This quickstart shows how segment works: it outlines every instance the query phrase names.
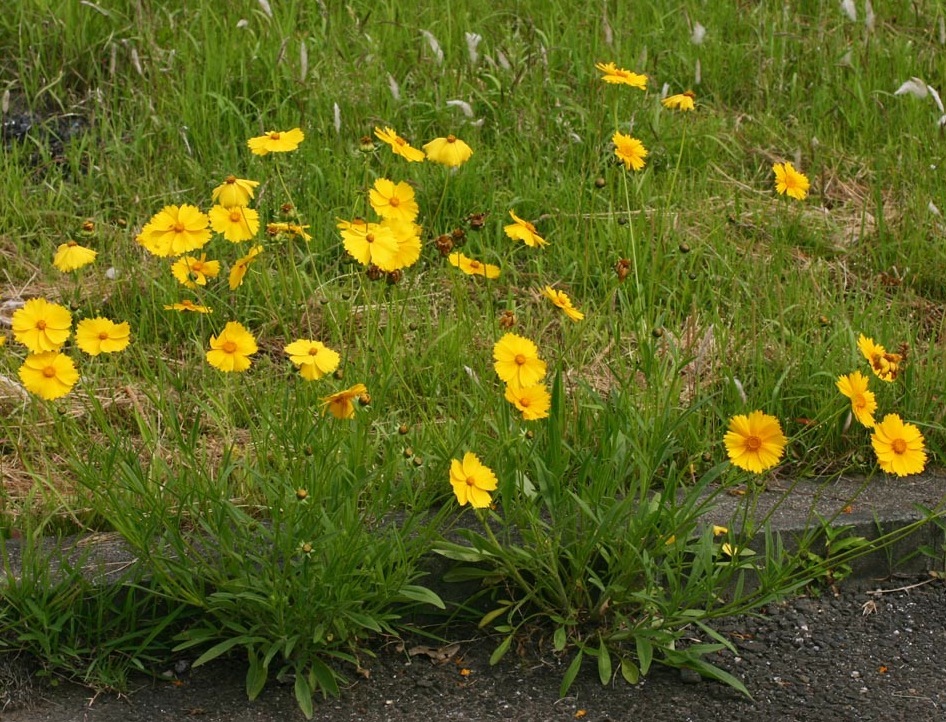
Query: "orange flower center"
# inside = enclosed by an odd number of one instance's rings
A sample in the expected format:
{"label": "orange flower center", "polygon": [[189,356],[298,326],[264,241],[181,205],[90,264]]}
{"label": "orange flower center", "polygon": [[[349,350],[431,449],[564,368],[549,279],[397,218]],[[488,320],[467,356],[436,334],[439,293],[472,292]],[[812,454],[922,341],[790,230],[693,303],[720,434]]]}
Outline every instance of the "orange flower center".
{"label": "orange flower center", "polygon": [[524,407],[528,407],[530,405],[530,401],[528,397],[524,397],[524,398],[519,399],[519,404]]}
{"label": "orange flower center", "polygon": [[272,140],[279,140],[280,138],[280,133],[278,132],[270,132],[268,137]]}
{"label": "orange flower center", "polygon": [[311,347],[308,352],[308,354],[312,356],[316,356],[319,352],[318,348],[314,347]]}
{"label": "orange flower center", "polygon": [[69,240],[66,245],[70,248],[72,248],[78,246],[78,243],[73,240]]}
{"label": "orange flower center", "polygon": [[186,308],[193,308],[194,306],[193,302],[189,300],[183,300],[180,305]]}
{"label": "orange flower center", "polygon": [[398,137],[395,138],[395,143],[400,146],[408,144],[406,140],[398,136]]}
{"label": "orange flower center", "polygon": [[474,477],[473,476],[469,476],[466,480],[466,484],[471,487],[473,487],[476,485],[476,481]]}
{"label": "orange flower center", "polygon": [[41,320],[37,321],[36,326],[37,329],[41,331],[45,330],[47,327],[47,323],[46,321],[41,319]]}
{"label": "orange flower center", "polygon": [[523,354],[517,354],[514,360],[516,364],[520,365],[524,365],[527,361],[527,357]]}
{"label": "orange flower center", "polygon": [[747,450],[752,451],[758,451],[762,446],[762,442],[760,438],[753,435],[746,438],[745,442],[745,446]]}
{"label": "orange flower center", "polygon": [[858,409],[864,409],[867,405],[867,401],[863,394],[856,394],[852,400],[853,406]]}
{"label": "orange flower center", "polygon": [[237,348],[237,344],[235,342],[227,340],[229,341],[224,342],[222,346],[222,350],[227,353],[231,354],[236,352]]}
{"label": "orange flower center", "polygon": [[480,262],[474,260],[470,262],[470,268],[473,270],[479,270],[481,265]]}
{"label": "orange flower center", "polygon": [[43,369],[43,373],[44,377],[49,378],[54,378],[56,375],[56,370],[54,366],[48,366]]}
{"label": "orange flower center", "polygon": [[241,211],[237,210],[232,210],[230,214],[230,222],[236,223],[240,221],[242,215]]}
{"label": "orange flower center", "polygon": [[107,331],[100,331],[97,337],[101,340],[106,340],[110,337]]}
{"label": "orange flower center", "polygon": [[892,448],[895,453],[900,454],[904,454],[907,450],[907,445],[905,440],[899,438],[892,441]]}
{"label": "orange flower center", "polygon": [[446,141],[449,143],[453,143],[457,140],[455,136],[451,134],[446,137]]}
{"label": "orange flower center", "polygon": [[367,243],[373,243],[375,239],[374,235],[370,233],[365,235],[365,239]]}
{"label": "orange flower center", "polygon": [[389,204],[393,207],[398,207],[400,202],[400,201],[397,197],[393,197],[389,199]]}
{"label": "orange flower center", "polygon": [[174,223],[171,229],[176,233],[182,233],[185,229],[184,224],[178,221]]}
{"label": "orange flower center", "polygon": [[225,180],[226,185],[227,184],[235,184],[237,180],[235,176],[231,175],[229,175]]}

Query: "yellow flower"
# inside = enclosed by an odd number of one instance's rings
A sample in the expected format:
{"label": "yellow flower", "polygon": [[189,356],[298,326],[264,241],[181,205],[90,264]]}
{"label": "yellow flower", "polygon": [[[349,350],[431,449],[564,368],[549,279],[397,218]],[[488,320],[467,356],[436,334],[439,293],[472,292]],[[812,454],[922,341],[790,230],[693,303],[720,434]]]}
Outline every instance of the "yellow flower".
{"label": "yellow flower", "polygon": [[340,355],[335,351],[330,349],[320,342],[306,339],[301,339],[291,343],[284,347],[284,352],[289,355],[290,361],[298,367],[302,376],[309,380],[315,380],[335,371],[340,361]]}
{"label": "yellow flower", "polygon": [[210,349],[206,354],[206,360],[214,367],[225,372],[242,372],[249,368],[252,362],[249,356],[258,352],[258,347],[252,334],[247,331],[243,325],[238,322],[231,321],[227,323],[219,335],[210,337]]}
{"label": "yellow flower", "polygon": [[512,210],[508,213],[515,222],[504,226],[504,232],[510,239],[523,241],[527,246],[534,247],[546,246],[548,242],[538,234],[536,227],[530,222],[519,218]]}
{"label": "yellow flower", "polygon": [[326,412],[330,412],[332,416],[338,419],[350,419],[354,417],[355,413],[355,409],[354,400],[359,398],[366,394],[367,390],[364,384],[357,384],[349,388],[326,397],[322,398],[323,406],[323,416]]}
{"label": "yellow flower", "polygon": [[858,340],[858,348],[870,364],[875,375],[882,380],[888,382],[892,382],[898,377],[902,355],[887,352],[884,346],[877,344],[871,339],[861,334]]}
{"label": "yellow flower", "polygon": [[868,378],[856,371],[848,375],[839,377],[837,381],[837,387],[842,394],[851,400],[852,411],[857,421],[868,428],[872,428],[876,425],[872,414],[878,409],[874,393],[868,390]]}
{"label": "yellow flower", "polygon": [[712,534],[714,537],[717,536],[725,535],[729,533],[729,529],[725,526],[719,525],[712,525]]}
{"label": "yellow flower", "polygon": [[661,102],[663,106],[672,109],[676,109],[682,111],[692,111],[695,107],[695,94],[689,90],[681,94],[674,95],[664,98]]}
{"label": "yellow flower", "polygon": [[451,134],[445,137],[436,138],[423,146],[427,159],[451,167],[458,167],[467,161],[473,155],[473,150],[463,141]]}
{"label": "yellow flower", "polygon": [[765,414],[761,411],[755,411],[747,415],[737,415],[730,420],[729,429],[724,438],[724,442],[731,462],[739,468],[756,473],[760,473],[776,465],[781,457],[787,441],[776,418]]}
{"label": "yellow flower", "polygon": [[4,346],[6,342],[6,335],[4,334],[0,334],[0,347]]}
{"label": "yellow flower", "polygon": [[501,380],[508,384],[520,387],[526,387],[536,385],[546,374],[546,364],[538,356],[538,350],[535,344],[530,340],[508,332],[494,345],[493,356],[495,360],[494,369]]}
{"label": "yellow flower", "polygon": [[876,424],[871,440],[881,469],[888,473],[904,476],[922,472],[926,462],[926,454],[924,448],[924,437],[915,425],[903,422],[897,414],[887,414],[882,421]]}
{"label": "yellow flower", "polygon": [[264,156],[272,152],[288,152],[296,150],[305,137],[301,129],[295,128],[288,131],[270,131],[263,135],[249,139],[246,144],[254,155]]}
{"label": "yellow flower", "polygon": [[391,267],[398,251],[398,243],[393,231],[389,228],[376,223],[352,221],[341,233],[343,244],[347,252],[360,263],[366,266],[374,264],[380,268]]}
{"label": "yellow flower", "polygon": [[584,314],[573,307],[571,300],[567,294],[562,291],[558,291],[547,285],[542,292],[553,304],[559,308],[571,319],[576,322],[584,319]]}
{"label": "yellow flower", "polygon": [[617,68],[613,61],[606,64],[602,63],[596,63],[595,67],[605,75],[600,79],[609,84],[625,84],[642,90],[646,90],[647,76],[623,69]]}
{"label": "yellow flower", "polygon": [[497,488],[497,478],[491,469],[483,464],[473,452],[466,452],[462,460],[451,459],[450,481],[459,504],[463,506],[470,503],[473,508],[487,508],[491,502],[490,492]]}
{"label": "yellow flower", "polygon": [[221,205],[217,205],[210,210],[209,215],[211,226],[215,232],[222,234],[226,240],[235,243],[252,239],[259,230],[259,216],[256,210],[241,206],[225,207]]}
{"label": "yellow flower", "polygon": [[22,307],[13,313],[11,321],[14,339],[28,348],[32,353],[37,354],[52,351],[58,351],[69,337],[71,330],[71,313],[63,306],[49,302],[41,298],[27,300]]}
{"label": "yellow flower", "polygon": [[71,358],[57,351],[46,352],[28,355],[18,373],[25,389],[47,400],[54,400],[67,394],[79,379],[79,375]]}
{"label": "yellow flower", "polygon": [[153,254],[161,257],[178,256],[200,248],[210,240],[212,234],[208,226],[209,218],[195,206],[185,204],[180,206],[166,206],[151,219],[143,228],[136,240],[140,244]]}
{"label": "yellow flower", "polygon": [[181,284],[188,288],[193,288],[206,285],[209,278],[214,278],[220,273],[220,262],[215,260],[208,261],[203,253],[200,258],[186,256],[179,259],[172,265],[171,269],[174,276]]}
{"label": "yellow flower", "polygon": [[528,421],[548,418],[551,401],[550,395],[544,383],[526,387],[521,387],[511,384],[506,386],[505,399],[514,405],[522,414],[524,420]]}
{"label": "yellow flower", "polygon": [[263,245],[256,245],[250,249],[247,255],[237,260],[234,264],[229,273],[228,283],[230,290],[234,290],[242,285],[246,273],[249,266],[259,254],[263,252]]}
{"label": "yellow flower", "polygon": [[275,236],[281,233],[286,233],[293,236],[298,236],[307,242],[312,240],[312,236],[305,231],[311,226],[284,222],[272,222],[267,224],[266,231],[268,236]]}
{"label": "yellow flower", "polygon": [[624,163],[626,170],[632,169],[639,172],[644,166],[648,152],[640,140],[624,134],[620,132],[615,132],[611,140],[615,146],[615,155]]}
{"label": "yellow flower", "polygon": [[387,265],[377,264],[380,269],[386,272],[390,272],[412,266],[420,257],[422,245],[420,236],[423,230],[421,226],[409,221],[385,219],[381,222],[381,226],[390,230],[394,235],[397,245],[396,253]]}
{"label": "yellow flower", "polygon": [[488,279],[493,279],[499,277],[500,273],[500,268],[495,265],[483,263],[477,260],[466,257],[463,253],[455,252],[448,257],[449,262],[468,275],[481,275]]}
{"label": "yellow flower", "polygon": [[422,162],[425,158],[423,151],[412,147],[405,139],[397,134],[392,128],[386,127],[383,130],[377,127],[374,130],[375,136],[390,146],[391,150],[396,154],[411,162]]}
{"label": "yellow flower", "polygon": [[783,164],[777,163],[773,165],[773,169],[776,179],[776,189],[779,194],[784,195],[786,194],[798,200],[805,200],[810,186],[808,178],[803,174],[795,170],[791,162],[787,162]]}
{"label": "yellow flower", "polygon": [[90,355],[95,356],[101,353],[111,353],[124,350],[130,344],[130,328],[127,322],[116,323],[106,318],[99,317],[91,319],[84,319],[77,324],[76,331],[76,344],[80,350]]}
{"label": "yellow flower", "polygon": [[213,312],[211,308],[203,305],[199,305],[188,299],[186,299],[180,302],[168,305],[164,305],[164,310],[172,310],[184,312],[191,312],[209,314]]}
{"label": "yellow flower", "polygon": [[258,181],[242,179],[229,175],[220,186],[216,187],[212,193],[212,201],[227,208],[238,206],[247,206],[254,196],[255,188],[259,185]]}
{"label": "yellow flower", "polygon": [[396,184],[385,178],[380,178],[375,181],[373,188],[369,192],[369,201],[372,207],[381,218],[399,221],[413,222],[418,215],[419,209],[413,188],[407,183],[403,181]]}
{"label": "yellow flower", "polygon": [[58,245],[53,261],[53,265],[59,270],[64,273],[79,269],[93,262],[96,258],[97,252],[91,249],[81,246],[75,240],[71,240],[66,243]]}

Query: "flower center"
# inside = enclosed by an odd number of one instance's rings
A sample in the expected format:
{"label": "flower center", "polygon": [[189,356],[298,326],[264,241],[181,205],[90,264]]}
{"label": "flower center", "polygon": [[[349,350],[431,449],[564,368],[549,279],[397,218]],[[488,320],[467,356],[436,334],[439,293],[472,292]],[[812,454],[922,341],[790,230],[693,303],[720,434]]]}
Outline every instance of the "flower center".
{"label": "flower center", "polygon": [[78,243],[73,240],[69,240],[66,245],[70,248],[72,248],[78,246]]}
{"label": "flower center", "polygon": [[469,476],[466,480],[466,484],[471,487],[473,487],[476,485],[476,481],[474,477],[473,476]]}
{"label": "flower center", "polygon": [[279,140],[280,138],[280,133],[278,132],[270,132],[269,136],[271,140]]}
{"label": "flower center", "polygon": [[318,354],[319,350],[319,349],[315,347],[311,347],[308,352],[308,354],[312,356],[316,356]]}
{"label": "flower center", "polygon": [[235,176],[231,175],[229,175],[225,180],[226,185],[227,184],[235,184],[237,180]]}
{"label": "flower center", "polygon": [[400,137],[396,137],[395,139],[395,143],[396,143],[400,146],[406,145],[408,142],[404,139]]}
{"label": "flower center", "polygon": [[528,407],[530,405],[530,401],[528,397],[524,397],[524,398],[519,399],[519,404],[524,407]]}
{"label": "flower center", "polygon": [[479,270],[480,266],[479,262],[474,260],[470,262],[470,265],[471,269],[475,270]]}
{"label": "flower center", "polygon": [[907,450],[907,445],[905,440],[899,438],[892,441],[892,448],[895,453],[900,454],[904,454]]}
{"label": "flower center", "polygon": [[241,220],[241,212],[238,210],[233,210],[230,214],[230,218],[231,222],[236,223]]}
{"label": "flower center", "polygon": [[37,329],[41,331],[45,330],[47,327],[47,323],[46,321],[41,319],[41,320],[37,321],[36,326]]}
{"label": "flower center", "polygon": [[453,143],[457,140],[455,136],[451,134],[446,137],[446,141],[449,143]]}
{"label": "flower center", "polygon": [[523,365],[526,363],[527,359],[525,355],[523,354],[517,354],[514,359],[515,363],[519,365]]}
{"label": "flower center", "polygon": [[54,378],[56,375],[56,370],[54,366],[48,366],[43,369],[43,373],[44,377],[49,378]]}
{"label": "flower center", "polygon": [[103,341],[108,339],[109,335],[107,331],[100,331],[98,335],[98,338]]}
{"label": "flower center", "polygon": [[237,348],[237,344],[235,342],[227,340],[229,341],[224,342],[222,346],[222,350],[227,353],[231,354],[236,352]]}
{"label": "flower center", "polygon": [[189,300],[185,300],[181,302],[181,305],[186,308],[193,308],[194,306],[193,302]]}
{"label": "flower center", "polygon": [[400,202],[400,201],[397,197],[393,197],[389,199],[389,204],[393,207],[398,207]]}
{"label": "flower center", "polygon": [[184,232],[185,228],[184,224],[178,221],[173,224],[172,229],[175,233],[179,233]]}
{"label": "flower center", "polygon": [[762,442],[760,438],[756,436],[752,435],[747,437],[745,441],[745,446],[747,450],[752,451],[758,451],[762,446]]}
{"label": "flower center", "polygon": [[856,394],[853,399],[853,406],[858,409],[862,409],[866,408],[867,404],[867,399],[861,394]]}
{"label": "flower center", "polygon": [[372,243],[376,240],[373,234],[369,233],[370,234],[366,234],[365,239],[367,243]]}

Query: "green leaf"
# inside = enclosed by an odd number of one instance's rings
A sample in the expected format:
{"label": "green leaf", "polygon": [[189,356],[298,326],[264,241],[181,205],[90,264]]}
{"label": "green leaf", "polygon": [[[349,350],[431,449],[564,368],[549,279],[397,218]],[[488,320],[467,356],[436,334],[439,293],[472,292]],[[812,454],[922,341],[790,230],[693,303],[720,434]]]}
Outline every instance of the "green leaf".
{"label": "green leaf", "polygon": [[400,595],[411,600],[432,605],[440,609],[445,609],[445,605],[441,598],[433,591],[425,587],[418,585],[406,585],[400,589]]}
{"label": "green leaf", "polygon": [[603,686],[610,682],[613,672],[611,659],[607,643],[602,637],[599,644],[598,665],[599,678]]}
{"label": "green leaf", "polygon": [[624,658],[621,662],[621,672],[624,679],[630,684],[635,685],[639,682],[641,674],[639,668],[635,665],[633,661],[628,658]]}
{"label": "green leaf", "polygon": [[728,685],[740,692],[750,699],[753,699],[745,685],[737,678],[724,670],[701,659],[691,659],[686,666],[690,667],[699,673],[704,677],[715,679]]}
{"label": "green leaf", "polygon": [[576,654],[565,673],[559,691],[560,697],[564,697],[577,677],[580,670],[584,654],[580,649]]}
{"label": "green leaf", "polygon": [[564,650],[567,642],[567,631],[564,626],[560,626],[555,629],[553,636],[553,646],[556,651],[560,652]]}
{"label": "green leaf", "polygon": [[312,659],[310,671],[311,675],[324,695],[331,695],[337,697],[339,694],[338,682],[335,673],[325,663],[318,659]]}
{"label": "green leaf", "polygon": [[639,634],[635,639],[637,654],[640,665],[640,671],[642,675],[647,675],[652,662],[654,649],[653,645],[649,639]]}
{"label": "green leaf", "polygon": [[509,610],[511,605],[507,604],[489,612],[482,617],[477,626],[481,629],[487,626],[497,618]]}
{"label": "green leaf", "polygon": [[499,662],[510,648],[513,637],[511,633],[500,643],[490,656],[489,663],[492,666]]}
{"label": "green leaf", "polygon": [[212,647],[195,660],[192,666],[197,667],[218,657],[224,654],[234,647],[242,644],[250,647],[258,641],[260,641],[252,637],[244,636],[238,636],[223,641]]}
{"label": "green leaf", "polygon": [[294,691],[297,702],[306,719],[312,719],[314,715],[313,695],[313,691],[310,686],[306,675],[301,672],[301,670],[297,670],[295,677]]}
{"label": "green leaf", "polygon": [[468,547],[454,544],[442,544],[434,548],[433,551],[438,554],[447,558],[457,561],[474,563],[488,560],[492,555],[484,553]]}
{"label": "green leaf", "polygon": [[252,650],[248,650],[249,666],[246,677],[246,689],[248,700],[255,700],[265,686],[268,676],[268,666],[262,662],[258,654]]}

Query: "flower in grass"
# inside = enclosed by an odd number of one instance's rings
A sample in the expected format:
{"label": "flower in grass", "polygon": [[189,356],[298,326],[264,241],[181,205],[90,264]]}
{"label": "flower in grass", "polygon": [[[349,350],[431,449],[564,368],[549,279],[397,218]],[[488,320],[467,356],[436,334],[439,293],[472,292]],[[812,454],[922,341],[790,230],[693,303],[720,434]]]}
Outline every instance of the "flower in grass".
{"label": "flower in grass", "polygon": [[233,175],[228,175],[222,184],[216,187],[212,193],[212,201],[227,208],[238,206],[246,206],[254,198],[255,188],[260,184],[256,181],[237,178]]}
{"label": "flower in grass", "polygon": [[527,246],[534,247],[546,246],[548,242],[538,234],[536,227],[530,222],[519,218],[513,211],[509,211],[509,214],[515,223],[504,225],[504,232],[510,239],[523,241]]}
{"label": "flower in grass", "polygon": [[470,503],[473,508],[486,508],[490,506],[491,500],[490,492],[495,490],[498,484],[497,479],[493,471],[482,463],[477,455],[471,452],[466,452],[462,460],[451,459],[450,481],[459,504],[463,506]]}
{"label": "flower in grass", "polygon": [[601,79],[605,82],[611,84],[625,84],[642,90],[646,90],[647,76],[616,67],[615,63],[610,62],[608,63],[596,63],[595,67],[604,74]]}
{"label": "flower in grass", "polygon": [[884,346],[874,343],[873,339],[868,338],[861,334],[858,340],[858,348],[870,364],[874,374],[883,381],[892,382],[897,378],[902,360],[901,354],[887,352]]}
{"label": "flower in grass", "polygon": [[385,178],[378,178],[369,192],[369,201],[372,207],[381,218],[391,220],[413,222],[417,217],[419,209],[413,188],[407,183],[403,181],[396,184]]}
{"label": "flower in grass", "polygon": [[216,205],[210,210],[209,215],[211,226],[214,231],[223,235],[226,240],[235,243],[252,239],[259,230],[259,216],[256,210],[243,206],[233,206],[228,208],[221,205]]}
{"label": "flower in grass", "polygon": [[797,171],[790,162],[776,163],[772,166],[775,174],[775,183],[777,192],[781,195],[787,195],[800,201],[805,199],[808,193],[810,185],[808,178],[803,174]]}
{"label": "flower in grass", "polygon": [[451,134],[445,137],[436,138],[423,146],[427,159],[451,167],[457,167],[468,161],[474,151],[463,141]]}
{"label": "flower in grass", "polygon": [[72,319],[69,310],[59,304],[51,303],[42,298],[28,299],[22,307],[13,313],[11,321],[14,339],[28,348],[32,353],[36,354],[58,350],[70,336]]}
{"label": "flower in grass", "polygon": [[142,229],[136,240],[151,253],[160,257],[177,256],[200,248],[210,240],[212,234],[208,226],[210,219],[195,206],[186,204],[179,206],[166,206],[151,219]]}
{"label": "flower in grass", "polygon": [[507,333],[494,345],[493,356],[495,361],[494,368],[500,379],[506,383],[520,387],[534,386],[546,375],[546,363],[539,358],[537,346],[530,340],[512,333]]}
{"label": "flower in grass", "polygon": [[423,230],[421,226],[411,221],[384,219],[380,225],[392,231],[397,244],[396,252],[390,262],[386,265],[377,264],[379,268],[384,271],[390,273],[412,266],[419,259],[422,249],[421,234]]}
{"label": "flower in grass", "polygon": [[328,396],[321,399],[323,403],[323,416],[327,411],[334,417],[338,419],[350,419],[354,417],[355,413],[355,400],[367,394],[367,389],[365,385],[359,383],[347,389]]}
{"label": "flower in grass", "polygon": [[281,233],[284,233],[301,238],[306,242],[311,241],[312,236],[305,231],[311,226],[285,222],[272,222],[267,224],[266,231],[267,235],[271,236],[275,236]]}
{"label": "flower in grass", "polygon": [[781,457],[787,441],[776,418],[757,410],[747,415],[737,415],[730,420],[729,429],[724,438],[724,442],[731,462],[739,468],[756,473],[760,473],[776,465]]}
{"label": "flower in grass", "polygon": [[837,387],[842,394],[850,399],[853,413],[858,422],[869,428],[873,428],[875,424],[873,415],[877,408],[877,404],[873,392],[868,390],[868,378],[856,371],[850,374],[840,376],[837,381]]}
{"label": "flower in grass", "polygon": [[644,167],[648,152],[641,141],[618,131],[612,137],[612,141],[615,146],[614,154],[624,163],[626,169],[638,171]]}
{"label": "flower in grass", "polygon": [[182,312],[192,312],[205,314],[209,314],[213,312],[212,309],[206,306],[197,304],[188,298],[183,301],[163,306],[164,310],[172,310]]}
{"label": "flower in grass", "polygon": [[449,255],[448,259],[450,263],[468,275],[481,275],[488,279],[498,278],[500,274],[500,267],[492,264],[483,263],[477,260],[470,258],[459,252],[455,252]]}
{"label": "flower in grass", "polygon": [[97,252],[91,249],[81,246],[75,240],[71,240],[66,243],[58,245],[53,261],[53,265],[61,272],[66,273],[83,267],[93,262],[97,256]]}
{"label": "flower in grass", "polygon": [[206,254],[202,254],[200,258],[189,256],[182,257],[173,264],[171,268],[173,276],[184,286],[192,289],[198,286],[205,286],[208,279],[214,278],[220,273],[220,262],[215,260],[207,261]]}
{"label": "flower in grass", "polygon": [[526,387],[520,387],[510,383],[506,388],[505,395],[506,400],[513,404],[522,414],[524,420],[528,421],[548,418],[551,401],[550,395],[545,384],[538,384]]}
{"label": "flower in grass", "polygon": [[729,533],[728,527],[720,525],[712,525],[712,534],[715,538],[715,536],[720,536],[725,535]]}
{"label": "flower in grass", "polygon": [[425,158],[424,152],[411,146],[406,139],[398,135],[394,129],[387,127],[382,129],[377,127],[373,130],[376,137],[388,145],[395,154],[402,157],[411,162],[422,162]]}
{"label": "flower in grass", "polygon": [[229,272],[228,283],[230,290],[234,290],[242,285],[245,276],[249,266],[259,254],[263,253],[263,245],[256,245],[250,249],[247,255],[237,260]]}
{"label": "flower in grass", "polygon": [[49,351],[28,355],[18,372],[24,388],[46,400],[53,400],[66,395],[79,379],[79,375],[71,358],[57,351]]}
{"label": "flower in grass", "polygon": [[695,107],[695,95],[692,90],[688,90],[683,93],[666,97],[661,102],[663,106],[670,109],[674,109],[682,111],[692,111]]}
{"label": "flower in grass", "polygon": [[317,380],[330,373],[334,372],[339,365],[340,357],[337,352],[327,347],[322,342],[305,339],[301,339],[291,343],[284,347],[284,352],[289,355],[290,361],[298,367],[302,376],[308,380]]}
{"label": "flower in grass", "polygon": [[903,422],[897,414],[887,414],[881,422],[876,423],[871,439],[881,469],[888,473],[892,473],[898,476],[905,476],[923,471],[926,461],[923,436],[915,425]]}
{"label": "flower in grass", "polygon": [[398,242],[393,230],[380,224],[357,220],[351,222],[343,221],[339,222],[343,244],[347,252],[360,263],[366,266],[375,265],[381,268],[387,268],[392,266],[398,251]]}
{"label": "flower in grass", "polygon": [[5,345],[6,341],[6,335],[4,334],[0,334],[0,348],[1,348]]}
{"label": "flower in grass", "polygon": [[225,372],[242,372],[249,368],[252,362],[249,357],[258,351],[258,347],[254,337],[240,322],[229,321],[219,335],[210,337],[210,349],[206,354],[206,360],[214,367]]}
{"label": "flower in grass", "polygon": [[127,322],[116,323],[108,318],[98,317],[80,321],[77,325],[75,334],[76,344],[80,350],[95,357],[101,353],[112,353],[124,350],[130,344],[130,328]]}
{"label": "flower in grass", "polygon": [[567,294],[562,291],[558,291],[547,285],[543,291],[543,295],[559,308],[571,319],[576,322],[584,319],[584,314],[572,306],[571,300]]}
{"label": "flower in grass", "polygon": [[305,137],[303,131],[297,128],[287,131],[270,131],[263,135],[248,139],[247,145],[253,154],[263,156],[275,152],[290,152],[296,150]]}

